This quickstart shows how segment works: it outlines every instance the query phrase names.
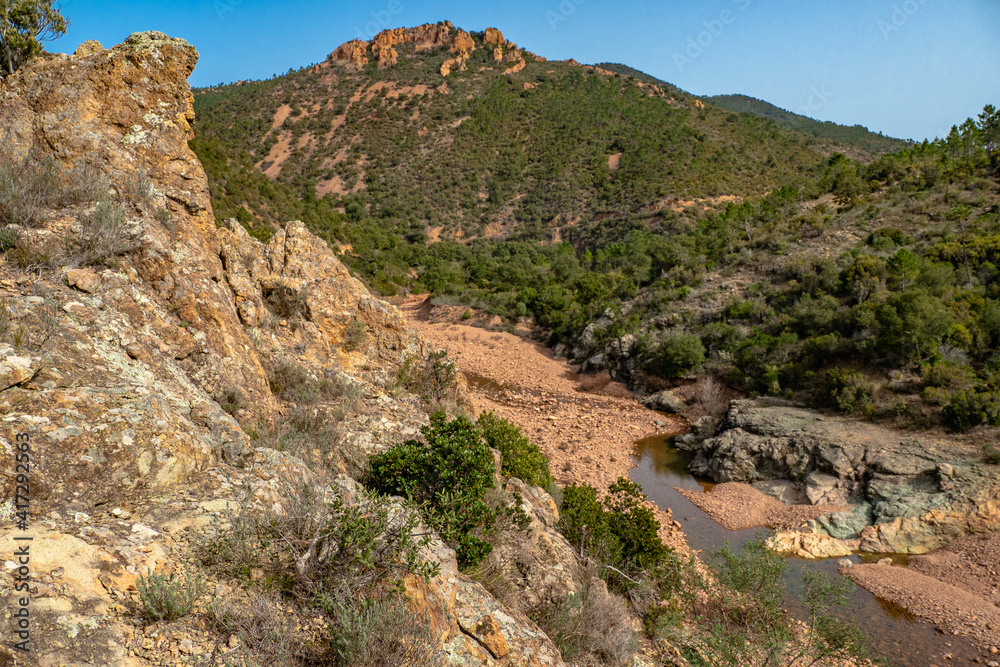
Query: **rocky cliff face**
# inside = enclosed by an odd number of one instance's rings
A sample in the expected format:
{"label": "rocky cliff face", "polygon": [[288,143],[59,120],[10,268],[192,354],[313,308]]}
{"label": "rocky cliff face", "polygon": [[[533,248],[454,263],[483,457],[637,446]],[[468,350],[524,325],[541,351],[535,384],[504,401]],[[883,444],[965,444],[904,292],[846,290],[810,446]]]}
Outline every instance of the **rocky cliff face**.
{"label": "rocky cliff face", "polygon": [[[46,263],[25,267],[5,260],[0,266],[0,431],[4,493],[0,546],[8,556],[14,551],[15,444],[28,437],[31,452],[29,532],[32,542],[34,664],[194,664],[222,646],[239,647],[195,619],[147,625],[135,615],[136,577],[152,567],[175,569],[189,562],[200,539],[233,506],[257,513],[281,507],[290,484],[308,484],[350,498],[357,484],[344,475],[358,459],[418,434],[426,418],[424,401],[399,385],[400,370],[428,358],[428,343],[408,327],[396,309],[370,295],[323,243],[298,222],[289,222],[265,246],[234,222],[216,228],[203,169],[187,146],[193,114],[187,80],[199,55],[186,41],[143,32],[110,50],[88,41],[73,56],[51,56],[30,63],[0,87],[0,149],[6,162],[52,160],[66,180],[88,174],[105,184],[94,200],[44,210],[41,225],[12,229],[27,246],[56,248]],[[432,618],[436,641],[435,664],[561,665],[554,644],[520,611],[495,601],[480,585],[458,574],[453,552],[438,541],[427,552],[442,565],[438,578],[406,582],[418,612]],[[109,191],[124,205],[120,226],[130,234],[130,250],[103,266],[88,266],[73,255],[71,240]],[[566,574],[555,583],[528,576],[526,586],[541,596],[580,585],[575,558],[552,527],[554,506],[544,491],[524,488],[525,506],[537,525],[536,541],[547,549],[540,563],[558,562]],[[339,387],[340,394],[298,413],[322,425],[325,440],[292,451],[280,428],[294,408],[274,386],[275,369],[294,368],[291,384]],[[436,44],[450,34],[442,29],[401,37],[420,43]],[[461,378],[440,395],[466,407]],[[13,570],[0,570],[0,589],[13,590]],[[233,593],[228,583],[210,581],[215,598]],[[354,62],[361,58],[356,48],[345,55]],[[269,432],[276,447],[263,447]]]}
{"label": "rocky cliff face", "polygon": [[[966,535],[996,531],[1000,526],[1000,491],[990,466],[981,463],[976,454],[945,438],[894,432],[884,428],[842,418],[822,416],[810,410],[774,403],[734,400],[716,436],[701,440],[681,437],[678,443],[698,451],[690,469],[720,482],[759,483],[766,492],[807,498],[811,504],[854,505],[854,510],[830,515],[810,524],[812,532],[848,542],[856,550],[885,553],[926,553]],[[779,535],[779,544],[798,545],[799,535]]]}
{"label": "rocky cliff face", "polygon": [[[464,70],[470,55],[477,48],[476,41],[470,33],[455,27],[450,21],[434,24],[426,24],[412,28],[387,29],[379,33],[369,42],[355,39],[343,44],[328,56],[328,62],[345,64],[357,72],[373,58],[381,69],[398,65],[400,54],[396,47],[400,45],[413,45],[414,52],[440,48],[447,48],[454,56],[443,63],[440,69],[441,75],[447,77],[452,71]],[[488,27],[481,36],[481,43],[492,52],[492,62],[509,66],[504,71],[509,74],[519,71],[525,67],[522,51],[512,42],[506,40],[501,31]]]}

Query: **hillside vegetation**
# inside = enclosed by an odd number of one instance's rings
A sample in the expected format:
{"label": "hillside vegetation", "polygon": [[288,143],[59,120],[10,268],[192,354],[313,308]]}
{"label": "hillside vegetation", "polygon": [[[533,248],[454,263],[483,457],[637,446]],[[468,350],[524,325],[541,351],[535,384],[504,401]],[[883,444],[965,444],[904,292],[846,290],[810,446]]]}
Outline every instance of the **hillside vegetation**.
{"label": "hillside vegetation", "polygon": [[913,143],[872,132],[862,125],[845,126],[827,121],[819,121],[812,118],[785,110],[769,103],[752,97],[736,94],[729,95],[707,96],[702,98],[706,103],[738,113],[747,113],[774,121],[779,126],[805,134],[823,138],[853,146],[869,154],[876,155],[902,150]]}
{"label": "hillside vegetation", "polygon": [[[778,126],[804,134],[826,139],[858,150],[858,155],[868,161],[885,153],[898,151],[910,146],[913,142],[893,138],[872,132],[860,125],[846,126],[826,121],[821,121],[785,110],[765,101],[739,94],[704,96],[699,98],[702,102],[733,112],[750,114],[775,122]],[[599,63],[594,67],[614,73],[631,77],[639,81],[677,92],[683,92],[671,84],[626,65],[615,63]]]}
{"label": "hillside vegetation", "polygon": [[914,427],[944,422],[958,430],[1000,421],[1000,286],[998,272],[997,112],[990,106],[943,141],[912,146],[864,164],[835,151],[839,144],[780,128],[770,120],[711,107],[673,88],[573,62],[546,62],[490,33],[470,34],[439,24],[432,40],[393,43],[393,58],[371,45],[348,43],[321,64],[266,81],[197,91],[196,149],[209,174],[216,217],[236,217],[261,236],[269,233],[267,222],[298,218],[345,252],[345,261],[384,296],[412,290],[483,309],[510,322],[532,320],[566,353],[637,388],[658,389],[667,380],[702,370],[745,392],[787,396]]}

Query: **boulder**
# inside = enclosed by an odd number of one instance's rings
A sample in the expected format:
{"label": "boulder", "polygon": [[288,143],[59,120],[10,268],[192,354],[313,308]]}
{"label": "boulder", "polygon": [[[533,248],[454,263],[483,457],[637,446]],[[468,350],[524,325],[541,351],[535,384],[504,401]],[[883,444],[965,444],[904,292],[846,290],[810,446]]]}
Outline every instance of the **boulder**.
{"label": "boulder", "polygon": [[642,400],[642,404],[650,409],[673,414],[679,414],[686,410],[687,405],[684,400],[677,395],[674,391],[668,389],[656,393],[646,397]]}

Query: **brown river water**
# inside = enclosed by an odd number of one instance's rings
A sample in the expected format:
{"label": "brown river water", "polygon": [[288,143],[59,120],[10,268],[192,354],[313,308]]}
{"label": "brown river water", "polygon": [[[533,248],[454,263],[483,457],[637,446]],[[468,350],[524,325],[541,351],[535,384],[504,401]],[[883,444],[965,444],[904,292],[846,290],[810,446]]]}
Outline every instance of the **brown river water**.
{"label": "brown river water", "polygon": [[[681,523],[691,549],[701,550],[703,558],[721,547],[726,540],[734,551],[757,536],[763,529],[732,531],[722,527],[678,492],[676,488],[705,491],[713,487],[711,480],[694,477],[687,469],[691,456],[672,447],[671,437],[655,437],[637,441],[634,454],[637,464],[630,473],[631,480],[640,485],[647,497],[662,509],[671,509],[675,520]],[[873,654],[888,659],[893,667],[927,667],[931,665],[953,665],[970,664],[980,653],[965,638],[940,634],[933,625],[914,617],[894,604],[880,600],[864,589],[856,587],[847,606],[837,610],[838,615],[859,625],[870,638],[869,646]],[[785,582],[788,592],[784,605],[795,615],[804,618],[803,611],[797,602],[804,568],[821,571],[839,577],[836,559],[810,561],[788,558],[789,567]],[[878,560],[888,554],[851,556],[855,562]],[[898,555],[893,560],[899,565],[905,564],[905,557]],[[944,654],[951,654],[951,660],[944,659]]]}

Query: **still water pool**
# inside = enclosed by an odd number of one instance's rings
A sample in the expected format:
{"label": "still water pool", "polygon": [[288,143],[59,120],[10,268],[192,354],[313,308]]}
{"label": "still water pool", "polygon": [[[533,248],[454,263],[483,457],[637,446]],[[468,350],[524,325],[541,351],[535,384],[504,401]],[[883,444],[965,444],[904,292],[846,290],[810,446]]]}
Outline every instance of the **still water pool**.
{"label": "still water pool", "polygon": [[[692,455],[672,447],[672,437],[652,437],[637,442],[635,452],[638,464],[630,473],[631,480],[640,485],[647,497],[662,509],[671,509],[674,519],[680,523],[691,547],[703,551],[703,557],[722,546],[726,540],[734,551],[757,536],[763,529],[732,531],[723,528],[675,489],[679,488],[707,492],[714,486],[710,480],[693,476],[687,469]],[[838,610],[838,614],[857,623],[870,637],[870,647],[874,654],[887,658],[894,667],[924,667],[935,664],[964,664],[981,654],[965,639],[939,633],[931,624],[915,618],[894,604],[880,600],[862,588],[856,586],[848,606]],[[802,574],[805,568],[822,571],[832,576],[838,576],[836,559],[808,561],[788,558],[786,607],[797,616],[804,617],[796,599],[802,587]],[[944,660],[942,656],[949,653],[954,657],[949,661]],[[906,561],[900,557],[893,560],[900,564]],[[860,558],[854,555],[851,559],[860,562]],[[865,560],[872,560],[871,556],[865,554]]]}

